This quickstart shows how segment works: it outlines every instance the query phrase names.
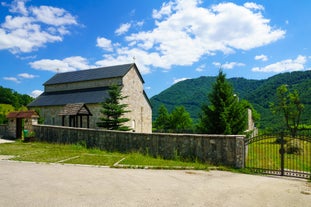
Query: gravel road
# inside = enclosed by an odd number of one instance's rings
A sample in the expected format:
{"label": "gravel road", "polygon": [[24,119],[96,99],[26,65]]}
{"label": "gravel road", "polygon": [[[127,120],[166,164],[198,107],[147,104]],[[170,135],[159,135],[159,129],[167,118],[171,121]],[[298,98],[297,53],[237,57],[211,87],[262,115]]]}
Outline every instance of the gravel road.
{"label": "gravel road", "polygon": [[74,206],[78,207],[95,206],[143,206],[186,206],[213,206],[222,207],[226,206],[253,207],[275,206],[290,207],[310,206],[311,200],[311,184],[304,180],[276,177],[260,176],[240,174],[220,171],[208,171],[160,170],[114,169],[104,167],[52,164],[39,164],[27,162],[18,162],[5,160],[7,156],[0,156],[0,206],[13,207],[29,206],[34,207]]}

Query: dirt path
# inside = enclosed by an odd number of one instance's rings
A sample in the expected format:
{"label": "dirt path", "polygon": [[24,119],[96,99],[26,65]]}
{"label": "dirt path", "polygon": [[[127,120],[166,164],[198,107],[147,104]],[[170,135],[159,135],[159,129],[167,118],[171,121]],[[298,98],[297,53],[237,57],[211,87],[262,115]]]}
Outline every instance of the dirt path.
{"label": "dirt path", "polygon": [[11,143],[15,141],[11,140],[2,139],[1,134],[0,137],[0,144],[3,143]]}
{"label": "dirt path", "polygon": [[210,206],[220,207],[225,206],[254,207],[273,206],[292,207],[309,206],[311,202],[311,191],[310,184],[304,180],[286,178],[248,175],[217,171],[183,171],[161,170],[143,170],[117,169],[72,165],[48,164],[40,164],[0,160],[0,206],[114,206]]}

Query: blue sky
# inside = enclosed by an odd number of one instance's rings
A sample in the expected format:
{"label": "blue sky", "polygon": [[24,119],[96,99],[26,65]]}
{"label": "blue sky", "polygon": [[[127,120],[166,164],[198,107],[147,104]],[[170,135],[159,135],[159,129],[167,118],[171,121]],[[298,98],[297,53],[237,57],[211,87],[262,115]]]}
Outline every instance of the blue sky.
{"label": "blue sky", "polygon": [[69,0],[18,0],[12,1],[0,0],[0,86],[11,88],[20,93],[36,96],[44,90],[42,84],[56,73],[86,69],[128,63],[135,61],[145,81],[145,90],[149,97],[156,95],[178,81],[203,76],[214,76],[218,74],[218,69],[222,68],[228,77],[242,77],[250,79],[264,79],[283,72],[311,70],[311,22],[311,1],[307,0],[294,1],[290,0],[278,1],[265,0],[247,1],[192,0],[150,1],[133,0],[129,1],[117,0],[110,1],[96,0],[85,1]]}

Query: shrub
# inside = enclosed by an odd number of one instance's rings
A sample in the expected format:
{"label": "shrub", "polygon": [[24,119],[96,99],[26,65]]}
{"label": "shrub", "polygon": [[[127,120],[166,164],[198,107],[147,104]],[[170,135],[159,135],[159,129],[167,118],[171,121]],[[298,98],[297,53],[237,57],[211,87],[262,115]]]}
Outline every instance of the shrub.
{"label": "shrub", "polygon": [[303,150],[300,146],[300,145],[297,141],[293,140],[289,142],[288,142],[286,146],[286,153],[289,154],[301,155],[303,152]]}

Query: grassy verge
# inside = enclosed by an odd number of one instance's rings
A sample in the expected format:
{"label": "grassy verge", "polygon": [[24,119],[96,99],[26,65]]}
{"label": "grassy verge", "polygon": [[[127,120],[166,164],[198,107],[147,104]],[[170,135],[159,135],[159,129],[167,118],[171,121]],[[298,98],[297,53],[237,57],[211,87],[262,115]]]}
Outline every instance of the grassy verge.
{"label": "grassy verge", "polygon": [[203,170],[207,170],[211,167],[210,165],[197,162],[187,162],[179,160],[165,160],[159,157],[155,158],[137,153],[131,153],[126,156],[125,159],[121,160],[115,167],[134,168],[141,168],[162,169],[190,169]]}
{"label": "grassy verge", "polygon": [[88,149],[80,145],[69,145],[53,144],[34,142],[26,143],[19,141],[12,143],[0,144],[0,155],[12,155],[15,157],[10,160],[38,162],[53,163],[81,164],[90,165],[109,166],[125,168],[142,168],[165,169],[194,169],[207,170],[210,166],[210,165],[197,162],[185,162],[178,160],[166,160],[159,158],[155,158],[137,153],[121,154],[122,153],[102,151],[97,149]]}

